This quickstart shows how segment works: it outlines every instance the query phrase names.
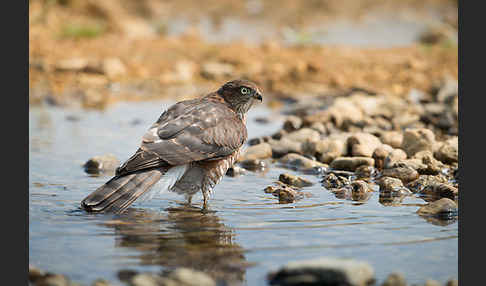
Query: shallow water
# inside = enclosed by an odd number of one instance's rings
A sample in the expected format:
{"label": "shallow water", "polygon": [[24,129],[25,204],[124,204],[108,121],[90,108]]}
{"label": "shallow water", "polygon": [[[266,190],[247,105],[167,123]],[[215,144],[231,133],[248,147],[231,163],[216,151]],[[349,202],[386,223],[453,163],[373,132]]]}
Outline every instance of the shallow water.
{"label": "shallow water", "polygon": [[[131,270],[159,272],[169,267],[184,266],[202,270],[215,277],[246,285],[266,285],[265,277],[268,272],[290,261],[328,256],[353,258],[367,261],[374,267],[379,285],[393,270],[404,273],[409,283],[422,283],[429,278],[444,282],[449,279],[458,277],[458,221],[440,223],[426,220],[414,213],[425,201],[414,196],[406,197],[399,204],[392,206],[381,204],[377,191],[364,203],[340,199],[319,185],[319,177],[273,166],[268,171],[236,177],[225,177],[215,189],[215,193],[210,201],[210,211],[204,214],[199,211],[201,194],[193,198],[193,208],[182,207],[183,197],[170,193],[163,193],[148,202],[134,204],[128,212],[120,215],[106,214],[88,214],[79,209],[79,202],[88,194],[110,178],[110,174],[94,177],[85,173],[81,165],[92,156],[111,153],[123,161],[135,151],[143,134],[167,106],[168,102],[146,102],[142,103],[121,103],[102,112],[48,107],[31,107],[29,113],[29,263],[42,269],[67,275],[70,279],[88,285],[97,278],[104,278],[117,285],[124,285],[117,277],[119,270]],[[304,188],[313,196],[291,204],[279,204],[276,198],[262,191],[284,172],[300,175],[314,182],[313,186]],[[250,138],[273,133],[282,125],[278,116],[263,108],[257,108],[249,113],[248,127]],[[266,117],[273,119],[267,124],[256,123],[255,117]]]}

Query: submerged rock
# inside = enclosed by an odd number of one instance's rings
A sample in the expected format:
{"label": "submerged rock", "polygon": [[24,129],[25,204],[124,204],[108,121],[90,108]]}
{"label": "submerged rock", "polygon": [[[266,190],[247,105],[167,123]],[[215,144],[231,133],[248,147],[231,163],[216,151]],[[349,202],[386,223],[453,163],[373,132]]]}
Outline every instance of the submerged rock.
{"label": "submerged rock", "polygon": [[350,184],[350,180],[347,178],[343,176],[337,176],[333,173],[329,173],[325,175],[324,175],[322,180],[321,182],[323,187],[327,189],[334,189],[341,188],[345,186]]}
{"label": "submerged rock", "polygon": [[104,172],[111,172],[116,170],[116,169],[120,164],[120,162],[114,155],[110,154],[105,154],[107,155],[96,156],[88,160],[83,166],[86,173],[93,174],[98,174]]}
{"label": "submerged rock", "polygon": [[380,192],[393,192],[401,194],[406,195],[411,193],[411,191],[406,188],[403,184],[401,180],[396,178],[391,177],[387,177],[385,176],[376,181],[380,188]]}
{"label": "submerged rock", "polygon": [[451,217],[457,216],[458,209],[457,208],[457,204],[452,200],[448,198],[442,198],[442,199],[432,202],[424,206],[417,210],[417,213],[422,216],[432,216],[447,219]]}
{"label": "submerged rock", "polygon": [[305,193],[300,192],[285,184],[278,182],[277,181],[275,186],[269,186],[264,189],[264,193],[269,193],[273,195],[278,198],[280,203],[292,203],[305,197]]}
{"label": "submerged rock", "polygon": [[443,175],[439,174],[441,175],[434,176],[430,175],[420,175],[419,178],[406,184],[406,185],[412,192],[417,193],[421,192],[425,187],[432,184],[443,183],[447,183],[447,178]]}
{"label": "submerged rock", "polygon": [[426,186],[419,192],[422,196],[423,195],[427,196],[433,199],[446,198],[453,200],[457,199],[458,193],[458,189],[448,184],[444,183],[435,183]]}
{"label": "submerged rock", "polygon": [[289,167],[293,167],[299,169],[308,169],[316,167],[328,167],[328,165],[322,163],[308,158],[298,154],[291,153],[286,155],[279,160],[279,163]]}
{"label": "submerged rock", "polygon": [[270,285],[288,286],[299,285],[338,285],[361,286],[371,285],[375,280],[374,275],[374,271],[371,265],[362,261],[349,259],[329,258],[319,258],[317,259],[291,262],[274,272],[268,274],[267,278]]}
{"label": "submerged rock", "polygon": [[285,173],[284,173],[279,176],[279,181],[280,181],[290,186],[298,187],[298,188],[310,186],[313,185],[311,184],[313,183],[308,180],[298,176]]}

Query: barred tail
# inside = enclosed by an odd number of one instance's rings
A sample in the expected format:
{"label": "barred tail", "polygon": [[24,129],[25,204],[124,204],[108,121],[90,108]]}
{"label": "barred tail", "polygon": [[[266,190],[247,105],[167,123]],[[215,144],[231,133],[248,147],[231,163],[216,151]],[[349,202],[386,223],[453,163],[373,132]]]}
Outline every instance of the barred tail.
{"label": "barred tail", "polygon": [[92,212],[114,212],[118,213],[122,212],[127,208],[138,198],[147,192],[154,184],[158,182],[167,170],[163,168],[146,170],[140,172],[119,176],[115,176],[106,183],[82,200],[81,205],[85,210]]}

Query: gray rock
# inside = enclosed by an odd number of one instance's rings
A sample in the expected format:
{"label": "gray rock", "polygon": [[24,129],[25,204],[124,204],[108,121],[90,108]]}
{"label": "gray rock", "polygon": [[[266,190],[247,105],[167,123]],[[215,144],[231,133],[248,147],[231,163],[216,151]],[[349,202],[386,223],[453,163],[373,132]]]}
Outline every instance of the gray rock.
{"label": "gray rock", "polygon": [[238,162],[249,160],[265,159],[273,157],[272,156],[272,147],[267,143],[259,143],[261,144],[254,145],[247,148],[246,149],[243,154],[239,156]]}
{"label": "gray rock", "polygon": [[406,129],[404,133],[403,140],[401,147],[406,153],[410,158],[418,152],[427,150],[433,152],[436,144],[435,137],[434,133],[431,130],[423,128],[416,128],[412,129]]}
{"label": "gray rock", "polygon": [[400,273],[390,273],[392,274],[388,275],[382,286],[407,286],[407,283],[405,277]]}
{"label": "gray rock", "polygon": [[319,162],[314,160],[312,160],[301,155],[293,153],[290,153],[281,158],[280,157],[279,163],[280,163],[286,166],[295,168],[303,170],[304,169],[308,169],[316,167],[328,167],[328,165]]}
{"label": "gray rock", "polygon": [[114,155],[110,154],[105,154],[107,155],[96,156],[90,159],[83,165],[85,172],[92,174],[98,174],[104,172],[110,172],[115,171],[115,170],[120,164],[120,162]]}
{"label": "gray rock", "polygon": [[313,183],[308,180],[298,176],[285,173],[284,173],[279,176],[279,181],[280,181],[290,186],[292,186],[300,188],[309,186],[313,185],[311,184]]}
{"label": "gray rock", "polygon": [[432,202],[418,209],[417,213],[422,216],[431,216],[448,218],[452,216],[457,216],[457,204],[452,200],[448,198],[442,198],[442,199]]}
{"label": "gray rock", "polygon": [[372,157],[374,150],[382,144],[380,140],[375,136],[371,134],[365,133],[356,133],[347,138],[347,144],[348,148],[352,151],[350,155],[358,157]]}
{"label": "gray rock", "polygon": [[374,160],[373,158],[363,157],[339,157],[332,161],[330,165],[331,168],[338,170],[354,171],[355,170],[359,167],[364,165],[367,166],[374,166]]}
{"label": "gray rock", "polygon": [[299,261],[291,262],[284,266],[280,269],[268,275],[269,285],[289,286],[294,285],[339,285],[360,286],[371,285],[375,281],[373,268],[368,263],[361,261],[348,259],[330,258],[325,257],[312,260]]}

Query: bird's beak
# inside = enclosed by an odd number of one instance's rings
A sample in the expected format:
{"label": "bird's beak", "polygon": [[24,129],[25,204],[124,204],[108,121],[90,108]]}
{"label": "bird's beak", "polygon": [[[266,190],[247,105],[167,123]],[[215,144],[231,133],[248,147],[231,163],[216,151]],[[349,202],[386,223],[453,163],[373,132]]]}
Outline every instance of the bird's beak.
{"label": "bird's beak", "polygon": [[259,93],[257,91],[254,95],[254,98],[260,101],[261,103],[263,100],[262,95]]}

